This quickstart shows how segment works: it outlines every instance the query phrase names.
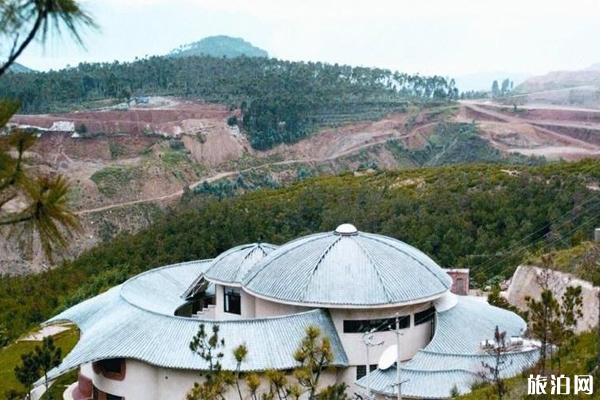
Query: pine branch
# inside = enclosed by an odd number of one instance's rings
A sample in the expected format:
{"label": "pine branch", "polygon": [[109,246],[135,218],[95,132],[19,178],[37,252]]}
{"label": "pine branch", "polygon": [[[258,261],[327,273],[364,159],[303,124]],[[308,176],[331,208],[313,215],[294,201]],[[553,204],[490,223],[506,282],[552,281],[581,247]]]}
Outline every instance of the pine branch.
{"label": "pine branch", "polygon": [[38,13],[35,21],[30,31],[24,41],[17,47],[18,39],[18,35],[13,44],[13,48],[9,56],[7,61],[0,67],[0,77],[5,73],[21,54],[34,38],[37,33],[41,27],[43,22],[48,16],[47,11],[44,7],[41,11],[38,5]]}

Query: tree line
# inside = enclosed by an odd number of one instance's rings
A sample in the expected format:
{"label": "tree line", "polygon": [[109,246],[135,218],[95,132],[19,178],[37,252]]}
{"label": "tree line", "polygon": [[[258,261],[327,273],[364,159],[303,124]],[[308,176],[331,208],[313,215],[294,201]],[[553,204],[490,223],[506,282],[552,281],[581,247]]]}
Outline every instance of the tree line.
{"label": "tree line", "polygon": [[232,109],[240,109],[243,115],[241,123],[247,132],[252,146],[257,149],[267,149],[280,143],[292,143],[308,135],[320,126],[360,119],[376,119],[392,111],[404,110],[407,101],[440,102],[457,100],[458,93],[454,80],[439,76],[423,76],[394,72],[388,69],[357,67],[317,62],[294,62],[274,59],[239,57],[231,59],[208,57],[169,58],[154,56],[127,63],[81,63],[76,67],[42,73],[8,74],[0,83],[0,97],[19,99],[22,113],[43,113],[77,109],[84,105],[92,106],[99,100],[116,99],[126,102],[150,95],[167,95],[228,105]]}

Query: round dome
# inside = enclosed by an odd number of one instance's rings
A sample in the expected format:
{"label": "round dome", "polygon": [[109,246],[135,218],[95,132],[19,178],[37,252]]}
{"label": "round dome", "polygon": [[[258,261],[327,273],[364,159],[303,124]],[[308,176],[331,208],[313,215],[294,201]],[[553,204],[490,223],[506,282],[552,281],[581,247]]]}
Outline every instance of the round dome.
{"label": "round dome", "polygon": [[292,304],[346,308],[350,307],[389,306],[413,303],[435,299],[451,288],[451,278],[429,257],[414,247],[390,237],[360,232],[351,224],[342,224],[335,231],[306,236],[285,244],[254,265],[243,281],[244,289],[254,295],[275,301]]}
{"label": "round dome", "polygon": [[334,232],[335,234],[344,235],[353,235],[358,234],[358,230],[357,229],[354,225],[350,224],[343,224],[338,226]]}
{"label": "round dome", "polygon": [[221,254],[213,260],[211,264],[203,276],[208,280],[223,284],[234,285],[240,285],[244,277],[255,264],[278,247],[267,243],[255,243],[253,244],[248,244],[235,247]]}

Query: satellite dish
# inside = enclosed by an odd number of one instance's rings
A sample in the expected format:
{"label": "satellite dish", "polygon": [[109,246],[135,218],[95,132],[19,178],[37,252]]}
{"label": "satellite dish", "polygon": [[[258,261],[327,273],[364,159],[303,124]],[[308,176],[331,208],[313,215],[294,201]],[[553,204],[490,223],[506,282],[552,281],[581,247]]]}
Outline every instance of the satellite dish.
{"label": "satellite dish", "polygon": [[396,363],[397,359],[397,345],[392,345],[386,349],[380,357],[378,365],[378,369],[385,370],[389,368]]}

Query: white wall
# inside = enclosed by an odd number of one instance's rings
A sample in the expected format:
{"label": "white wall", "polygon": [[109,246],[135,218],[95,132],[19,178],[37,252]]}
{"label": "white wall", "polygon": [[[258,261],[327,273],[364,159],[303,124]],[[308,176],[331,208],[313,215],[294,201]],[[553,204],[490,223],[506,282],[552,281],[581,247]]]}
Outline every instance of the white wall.
{"label": "white wall", "polygon": [[185,399],[185,395],[191,388],[194,382],[200,380],[199,371],[172,370],[156,367],[137,360],[130,359],[126,359],[126,366],[125,379],[121,381],[108,379],[100,374],[95,374],[91,368],[86,368],[85,373],[93,376],[92,380],[95,387],[104,392],[119,396],[123,396],[128,400],[144,400]]}
{"label": "white wall", "polygon": [[93,376],[92,380],[95,387],[104,392],[119,396],[124,397],[128,400],[145,399],[155,399],[160,400],[156,396],[158,385],[158,369],[148,364],[130,359],[126,359],[125,379],[121,381],[109,379],[92,371]]}
{"label": "white wall", "polygon": [[[431,301],[415,305],[393,308],[367,309],[363,310],[357,309],[352,310],[334,309],[329,310],[340,339],[348,357],[350,365],[367,365],[365,345],[362,341],[363,333],[343,333],[343,320],[359,320],[393,318],[397,312],[400,316],[411,315],[411,328],[402,329],[401,344],[402,359],[407,360],[413,357],[416,353],[430,342],[431,332],[431,322],[414,326],[414,313],[426,310],[431,306]],[[377,364],[381,355],[388,347],[396,344],[396,334],[390,331],[374,333],[375,342],[384,341],[383,345],[370,348],[370,364]]]}
{"label": "white wall", "polygon": [[147,400],[153,400],[172,399],[174,400],[185,399],[186,394],[193,386],[194,382],[200,381],[200,375],[198,371],[174,370],[161,368],[157,368],[157,391],[154,397]]}
{"label": "white wall", "polygon": [[259,318],[281,316],[294,314],[307,311],[315,309],[311,307],[306,307],[277,303],[272,301],[266,300],[256,297],[255,300],[255,317]]}
{"label": "white wall", "polygon": [[255,301],[255,297],[242,290],[241,293],[241,310],[243,318],[256,318],[255,307],[256,309]]}
{"label": "white wall", "polygon": [[81,374],[90,379],[92,379],[94,375],[93,369],[92,367],[92,363],[86,363],[88,364],[83,364],[80,366],[80,370]]}
{"label": "white wall", "polygon": [[240,288],[239,289],[241,293],[241,315],[224,312],[224,285],[215,284],[215,298],[214,319],[219,320],[232,320],[244,318],[255,318],[255,297],[247,293]]}
{"label": "white wall", "polygon": [[[135,360],[126,359],[126,375],[123,381],[106,379],[101,375],[95,374],[90,367],[88,372],[93,376],[93,383],[101,391],[119,396],[123,396],[128,400],[185,400],[186,394],[193,386],[195,382],[201,382],[199,371],[165,369],[157,367]],[[325,371],[320,380],[320,387],[342,382],[347,374],[345,370]],[[225,398],[235,400],[239,398],[236,387],[232,386]],[[244,382],[240,383],[244,398],[249,398],[250,394]],[[268,385],[265,381],[258,392],[268,391]],[[295,381],[291,374],[286,376],[289,382]],[[309,398],[306,394],[301,399]]]}

